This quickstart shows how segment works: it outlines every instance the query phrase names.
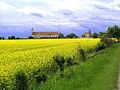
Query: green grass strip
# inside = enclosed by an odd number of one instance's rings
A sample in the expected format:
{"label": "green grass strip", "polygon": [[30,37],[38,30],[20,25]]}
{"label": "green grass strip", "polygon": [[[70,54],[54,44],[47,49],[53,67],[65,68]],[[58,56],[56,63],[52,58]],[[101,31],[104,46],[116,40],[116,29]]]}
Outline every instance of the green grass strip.
{"label": "green grass strip", "polygon": [[101,54],[96,56],[83,64],[76,66],[70,67],[70,69],[66,69],[65,74],[65,75],[70,74],[72,75],[72,78],[64,77],[66,78],[60,78],[58,74],[53,75],[49,77],[45,84],[41,85],[39,89],[38,90],[70,90],[113,90],[115,89],[117,85],[118,75],[119,68],[120,54],[120,44],[118,43],[119,44],[115,44],[109,48],[106,49],[106,53]]}

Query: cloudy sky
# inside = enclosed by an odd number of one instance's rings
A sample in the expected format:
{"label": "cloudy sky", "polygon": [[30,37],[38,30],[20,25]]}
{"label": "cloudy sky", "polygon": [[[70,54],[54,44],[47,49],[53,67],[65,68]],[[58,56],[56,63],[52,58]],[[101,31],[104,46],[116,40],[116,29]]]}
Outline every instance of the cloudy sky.
{"label": "cloudy sky", "polygon": [[34,27],[34,30],[37,31],[57,31],[61,32],[65,34],[72,33],[74,33],[80,36],[83,33],[89,30],[90,29],[92,29],[92,32],[101,32],[99,31],[105,32],[108,26],[119,25],[120,25],[120,0],[0,0],[0,36],[5,36],[14,35],[22,37],[26,37],[30,35],[31,33],[31,28]]}

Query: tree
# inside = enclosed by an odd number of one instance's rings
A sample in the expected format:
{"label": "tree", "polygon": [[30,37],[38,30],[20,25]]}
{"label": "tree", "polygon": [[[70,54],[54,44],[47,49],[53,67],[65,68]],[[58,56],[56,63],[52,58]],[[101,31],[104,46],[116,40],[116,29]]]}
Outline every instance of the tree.
{"label": "tree", "polygon": [[8,39],[15,39],[15,36],[9,36]]}
{"label": "tree", "polygon": [[104,32],[99,32],[99,37],[102,38],[103,36],[103,35],[107,34]]}
{"label": "tree", "polygon": [[2,38],[3,37],[0,37],[0,41]]}
{"label": "tree", "polygon": [[72,33],[70,34],[69,35],[68,33],[67,38],[78,38],[78,36],[76,34]]}
{"label": "tree", "polygon": [[113,27],[108,27],[107,31],[107,35],[108,34],[110,38],[117,38],[119,42],[120,34],[120,27],[116,26],[111,26]]}
{"label": "tree", "polygon": [[99,34],[95,32],[94,34],[93,32],[93,38],[98,38],[99,36]]}
{"label": "tree", "polygon": [[34,37],[30,36],[29,35],[28,39],[34,39]]}
{"label": "tree", "polygon": [[2,37],[3,41],[5,38],[6,37]]}
{"label": "tree", "polygon": [[15,36],[11,36],[11,39],[15,39]]}
{"label": "tree", "polygon": [[8,36],[9,41],[10,40],[10,36]]}
{"label": "tree", "polygon": [[59,38],[64,38],[64,34],[60,33],[59,34]]}
{"label": "tree", "polygon": [[20,37],[16,37],[16,39],[20,39]]}

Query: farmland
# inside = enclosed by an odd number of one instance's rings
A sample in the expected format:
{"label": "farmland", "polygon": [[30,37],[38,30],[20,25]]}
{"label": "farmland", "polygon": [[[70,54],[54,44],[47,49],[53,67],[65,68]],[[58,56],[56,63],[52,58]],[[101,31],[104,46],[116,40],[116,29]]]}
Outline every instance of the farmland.
{"label": "farmland", "polygon": [[48,39],[50,40],[44,39],[40,39],[42,40],[8,40],[0,41],[0,82],[2,83],[6,81],[8,82],[8,81],[10,82],[14,76],[14,73],[18,70],[24,70],[27,74],[31,74],[33,70],[34,69],[39,68],[52,67],[53,63],[52,57],[56,55],[57,54],[64,56],[65,58],[70,57],[72,58],[74,55],[76,60],[77,58],[77,48],[79,47],[83,49],[87,52],[90,49],[96,47],[96,46],[100,41],[100,39]]}

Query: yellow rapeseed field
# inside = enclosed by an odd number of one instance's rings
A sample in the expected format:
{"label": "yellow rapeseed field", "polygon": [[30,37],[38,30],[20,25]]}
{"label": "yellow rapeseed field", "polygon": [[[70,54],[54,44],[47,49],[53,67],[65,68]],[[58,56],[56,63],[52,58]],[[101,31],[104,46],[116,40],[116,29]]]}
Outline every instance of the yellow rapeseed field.
{"label": "yellow rapeseed field", "polygon": [[40,67],[46,67],[51,66],[53,62],[52,57],[57,54],[63,55],[65,57],[71,57],[76,55],[78,46],[80,46],[80,48],[82,48],[87,51],[88,50],[91,48],[95,47],[100,41],[100,39],[39,39],[41,40],[37,39],[39,40],[6,40],[0,41],[0,79],[2,82],[2,79],[8,80],[13,76],[14,72],[20,69],[22,69],[26,71],[27,73],[31,73],[31,71],[35,68]]}

